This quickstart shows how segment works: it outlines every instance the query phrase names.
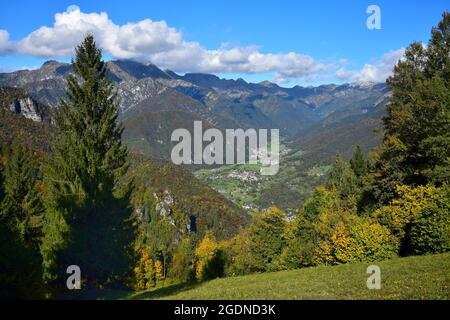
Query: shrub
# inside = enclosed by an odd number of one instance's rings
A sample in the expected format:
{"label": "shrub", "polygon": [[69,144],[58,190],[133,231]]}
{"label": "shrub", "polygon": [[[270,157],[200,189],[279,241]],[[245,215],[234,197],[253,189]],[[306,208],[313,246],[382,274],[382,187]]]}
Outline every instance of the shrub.
{"label": "shrub", "polygon": [[369,218],[359,218],[347,222],[341,221],[336,225],[330,238],[322,241],[316,249],[316,254],[315,259],[316,263],[335,264],[346,263],[350,263],[362,261],[369,262],[382,260],[390,258],[396,254],[398,246],[395,239],[390,233],[389,229]]}
{"label": "shrub", "polygon": [[412,222],[409,234],[408,241],[409,246],[414,254],[438,253],[442,253],[450,250],[450,211],[437,207],[432,208],[427,208],[423,209],[420,216]]}
{"label": "shrub", "polygon": [[280,209],[273,207],[265,212],[256,214],[252,223],[249,227],[248,234],[248,255],[250,272],[273,271],[279,269],[279,258],[285,243],[284,235],[286,224],[286,220],[284,214]]}
{"label": "shrub", "polygon": [[302,240],[298,238],[294,238],[288,242],[287,246],[283,250],[280,259],[281,260],[280,267],[282,269],[293,269],[305,267],[313,265],[314,251],[315,247],[313,242],[302,242]]}
{"label": "shrub", "polygon": [[450,233],[449,229],[450,209],[450,187],[446,185],[439,187],[429,184],[425,186],[412,187],[401,185],[396,187],[397,197],[392,200],[390,204],[375,211],[373,215],[381,224],[389,228],[401,244],[401,248],[400,252],[402,255],[444,252],[449,250]]}
{"label": "shrub", "polygon": [[350,235],[352,239],[353,248],[350,249],[353,253],[354,260],[359,261],[367,261],[367,262],[383,260],[393,257],[398,252],[398,244],[395,238],[391,234],[388,228],[369,218],[359,218],[350,228]]}

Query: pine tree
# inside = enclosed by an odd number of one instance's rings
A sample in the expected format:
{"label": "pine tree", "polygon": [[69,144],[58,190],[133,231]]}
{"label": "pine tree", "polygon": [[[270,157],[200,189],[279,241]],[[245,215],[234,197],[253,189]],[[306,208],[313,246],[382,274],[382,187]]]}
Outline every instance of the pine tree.
{"label": "pine tree", "polygon": [[383,119],[385,130],[384,141],[375,155],[375,162],[371,170],[374,187],[370,192],[375,196],[375,201],[382,204],[388,202],[395,195],[395,188],[396,184],[419,185],[424,185],[429,182],[442,183],[450,181],[450,13],[444,12],[443,17],[438,26],[432,29],[432,36],[426,48],[420,43],[413,43],[406,50],[404,58],[395,66],[393,75],[387,80],[392,96],[387,107],[387,116]]}
{"label": "pine tree", "polygon": [[66,99],[61,101],[55,116],[55,122],[58,132],[57,140],[52,146],[52,156],[45,167],[45,179],[47,190],[44,203],[46,208],[43,243],[41,247],[46,281],[60,288],[65,286],[66,268],[70,265],[78,265],[81,270],[84,288],[91,288],[120,283],[130,271],[134,233],[131,220],[130,193],[130,185],[120,186],[119,181],[127,171],[127,151],[121,142],[122,128],[117,124],[118,108],[118,98],[101,57],[101,51],[97,48],[92,35],[88,35],[76,49],[76,56],[72,62],[75,75],[67,78],[68,86]]}
{"label": "pine tree", "polygon": [[352,159],[350,160],[350,164],[353,171],[357,177],[361,177],[365,175],[367,172],[367,164],[363,153],[360,145],[357,145],[354,152]]}
{"label": "pine tree", "polygon": [[22,240],[30,246],[38,250],[41,234],[41,227],[43,208],[40,191],[38,188],[39,171],[35,156],[32,151],[25,146],[19,141],[16,140],[12,145],[12,149],[6,157],[6,164],[4,176],[4,199],[1,204],[1,209],[5,220],[18,231]]}

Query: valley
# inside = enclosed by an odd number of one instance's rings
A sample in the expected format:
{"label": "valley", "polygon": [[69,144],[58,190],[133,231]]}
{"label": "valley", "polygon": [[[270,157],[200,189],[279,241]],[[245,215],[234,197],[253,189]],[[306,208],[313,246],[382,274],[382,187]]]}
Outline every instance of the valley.
{"label": "valley", "polygon": [[[305,199],[309,197],[315,187],[323,182],[329,167],[337,153],[347,159],[358,143],[366,153],[380,142],[381,136],[373,131],[381,127],[380,122],[389,93],[385,84],[361,83],[284,88],[270,82],[248,83],[242,79],[228,80],[209,74],[190,73],[179,75],[169,70],[162,70],[151,64],[146,65],[126,59],[107,62],[109,76],[116,84],[121,103],[120,107],[121,113],[119,118],[124,127],[123,139],[131,151],[170,161],[171,150],[177,144],[169,139],[173,131],[181,127],[194,134],[194,121],[202,121],[203,129],[216,128],[223,132],[229,128],[280,129],[282,144],[279,173],[273,176],[263,176],[258,173],[259,168],[251,165],[224,165],[220,167],[201,165],[185,165],[197,177],[247,211],[262,210],[274,205],[292,213],[296,212]],[[51,109],[57,107],[59,99],[64,96],[67,75],[73,72],[70,65],[49,60],[36,70],[26,70],[0,74],[0,86],[19,88],[38,103]],[[31,120],[34,115],[22,113]]]}

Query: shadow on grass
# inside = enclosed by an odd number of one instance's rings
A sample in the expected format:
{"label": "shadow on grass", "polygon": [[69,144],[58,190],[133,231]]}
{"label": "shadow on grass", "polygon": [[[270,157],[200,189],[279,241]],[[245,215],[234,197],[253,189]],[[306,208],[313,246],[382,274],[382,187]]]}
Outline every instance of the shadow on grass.
{"label": "shadow on grass", "polygon": [[123,299],[129,296],[132,293],[128,290],[112,289],[92,289],[90,290],[75,290],[68,292],[61,293],[57,295],[52,299],[56,300],[112,300]]}
{"label": "shadow on grass", "polygon": [[54,297],[55,300],[134,300],[155,299],[167,297],[196,287],[200,284],[194,283],[179,283],[152,289],[147,291],[135,292],[128,290],[106,289],[77,290],[61,293]]}
{"label": "shadow on grass", "polygon": [[157,299],[177,294],[184,291],[192,289],[200,285],[199,284],[193,283],[181,283],[179,284],[175,284],[155,289],[148,291],[137,293],[128,297],[127,299],[130,300]]}

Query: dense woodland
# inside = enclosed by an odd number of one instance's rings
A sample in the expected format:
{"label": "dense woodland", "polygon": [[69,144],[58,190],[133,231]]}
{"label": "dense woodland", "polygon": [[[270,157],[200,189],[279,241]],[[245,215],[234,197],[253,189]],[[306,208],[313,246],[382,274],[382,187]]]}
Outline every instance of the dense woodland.
{"label": "dense woodland", "polygon": [[[50,147],[37,145],[26,132],[12,140],[7,132],[18,132],[12,127],[1,127],[2,150],[0,157],[0,297],[33,298],[58,298],[68,295],[66,268],[70,265],[79,265],[82,272],[82,289],[79,294],[96,289],[123,289],[144,290],[177,282],[205,281],[216,277],[363,261],[379,261],[393,257],[446,252],[450,249],[450,15],[446,11],[437,27],[433,27],[428,45],[412,43],[387,82],[392,95],[387,106],[382,143],[366,156],[358,145],[349,163],[337,155],[325,184],[317,188],[291,221],[278,207],[255,213],[251,218],[240,208],[206,187],[183,168],[174,169],[173,165],[130,154],[121,139],[122,129],[117,120],[119,102],[93,37],[89,36],[77,47],[73,65],[75,75],[68,77],[67,97],[60,102],[53,115],[54,127],[47,124],[41,134],[52,138]],[[168,183],[178,187],[179,195],[168,194],[163,186]],[[2,108],[2,117],[10,117]],[[146,172],[159,172],[146,177]],[[29,123],[31,130],[39,130]]]}

